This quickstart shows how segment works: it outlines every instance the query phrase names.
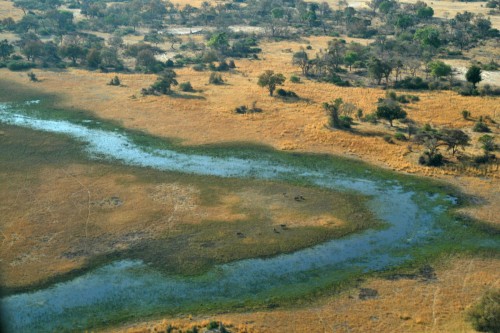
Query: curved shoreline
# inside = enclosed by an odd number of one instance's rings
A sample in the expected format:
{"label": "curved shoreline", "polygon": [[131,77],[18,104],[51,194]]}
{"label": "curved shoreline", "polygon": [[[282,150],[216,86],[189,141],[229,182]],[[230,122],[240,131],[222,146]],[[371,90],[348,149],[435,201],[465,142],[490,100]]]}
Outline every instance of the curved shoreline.
{"label": "curved shoreline", "polygon": [[454,206],[454,200],[441,193],[430,194],[406,189],[399,181],[383,179],[375,181],[372,176],[362,173],[352,177],[329,169],[310,169],[263,159],[247,159],[180,153],[173,150],[148,150],[136,145],[124,134],[90,128],[65,121],[43,120],[23,115],[0,104],[0,122],[32,129],[68,135],[87,144],[86,151],[94,158],[112,159],[125,164],[158,169],[215,176],[288,181],[298,178],[310,184],[324,188],[358,192],[371,197],[369,207],[378,218],[388,223],[389,227],[382,230],[370,230],[292,253],[265,259],[249,259],[221,265],[198,277],[184,278],[165,276],[140,261],[123,260],[94,270],[74,279],[40,291],[9,296],[2,300],[4,316],[10,331],[29,329],[44,330],[83,328],[107,321],[118,314],[125,317],[131,314],[146,315],[157,312],[179,311],[204,302],[226,305],[270,297],[292,297],[342,280],[351,273],[376,271],[399,265],[411,259],[411,249],[431,243],[444,234],[440,222],[450,219],[447,210]]}

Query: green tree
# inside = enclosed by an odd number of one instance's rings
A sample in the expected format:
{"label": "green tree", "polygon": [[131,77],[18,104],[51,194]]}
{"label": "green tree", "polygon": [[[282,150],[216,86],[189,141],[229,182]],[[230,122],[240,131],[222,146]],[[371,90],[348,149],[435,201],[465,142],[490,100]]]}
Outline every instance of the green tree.
{"label": "green tree", "polygon": [[390,126],[393,127],[393,120],[406,118],[407,114],[401,107],[398,102],[391,99],[384,99],[379,102],[377,107],[376,114],[377,118],[381,118],[389,121]]}
{"label": "green tree", "polygon": [[222,32],[223,33],[217,33],[213,34],[207,43],[207,47],[208,46],[222,53],[226,52],[229,46],[229,41],[228,37],[226,33]]}
{"label": "green tree", "polygon": [[281,85],[285,82],[286,78],[281,74],[280,73],[276,74],[271,70],[266,70],[264,73],[259,76],[258,81],[258,85],[262,87],[267,87],[267,88],[271,97],[273,94],[277,86]]}
{"label": "green tree", "polygon": [[352,51],[348,51],[345,55],[344,58],[344,62],[349,68],[350,71],[352,66],[356,61],[360,60],[359,59],[359,56],[357,52]]}
{"label": "green tree", "polygon": [[158,76],[157,81],[150,87],[156,92],[162,94],[170,94],[171,92],[171,86],[176,86],[178,83],[176,79],[177,74],[172,70],[168,70],[170,69],[164,71]]}
{"label": "green tree", "polygon": [[435,28],[431,26],[427,26],[416,30],[416,31],[414,35],[414,40],[418,41],[423,45],[427,46],[431,46],[435,48],[438,48],[441,44],[440,34],[438,30]]}
{"label": "green tree", "polygon": [[5,60],[14,52],[14,47],[13,45],[9,43],[7,39],[3,39],[5,40],[0,41],[0,57]]}
{"label": "green tree", "polygon": [[452,151],[452,155],[456,155],[455,154],[459,147],[465,150],[465,146],[470,146],[470,136],[461,130],[457,129],[443,129],[439,134],[440,139],[442,140],[447,147],[447,149]]}
{"label": "green tree", "polygon": [[467,71],[465,76],[467,81],[473,84],[474,90],[476,87],[477,83],[478,83],[482,80],[481,73],[481,69],[479,66],[473,65]]}
{"label": "green tree", "polygon": [[434,78],[439,78],[447,76],[451,74],[452,72],[452,67],[439,60],[437,60],[430,63],[429,64],[429,68],[431,72],[432,76],[436,77]]}
{"label": "green tree", "polygon": [[60,48],[60,52],[61,56],[68,58],[70,58],[74,66],[75,65],[76,65],[78,59],[83,58],[86,54],[86,50],[81,46],[75,43],[69,43],[71,44],[64,45]]}

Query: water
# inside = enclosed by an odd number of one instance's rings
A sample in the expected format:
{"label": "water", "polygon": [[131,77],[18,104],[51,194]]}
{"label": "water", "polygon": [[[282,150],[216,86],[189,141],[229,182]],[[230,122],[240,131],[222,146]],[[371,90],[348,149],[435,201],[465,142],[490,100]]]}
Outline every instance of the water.
{"label": "water", "polygon": [[378,218],[386,222],[389,227],[379,230],[371,230],[295,252],[266,259],[250,259],[217,266],[201,276],[191,277],[167,276],[140,261],[122,260],[94,270],[74,279],[39,291],[14,295],[2,299],[3,318],[9,331],[52,331],[62,329],[81,328],[104,323],[115,318],[125,318],[131,315],[138,317],[159,313],[173,313],[207,304],[216,304],[221,307],[275,297],[299,295],[344,279],[349,273],[378,271],[411,260],[410,250],[418,246],[423,246],[444,235],[437,222],[445,217],[447,208],[453,206],[453,198],[446,198],[441,194],[419,196],[396,181],[371,179],[368,174],[349,176],[330,169],[311,170],[267,159],[248,159],[180,153],[173,150],[149,149],[138,146],[124,134],[92,128],[66,121],[45,120],[27,116],[5,104],[0,106],[0,122],[47,132],[65,134],[87,144],[85,149],[91,158],[113,160],[119,163],[156,169],[222,177],[254,178],[284,181],[298,177],[323,188],[357,192],[370,197],[368,206]]}

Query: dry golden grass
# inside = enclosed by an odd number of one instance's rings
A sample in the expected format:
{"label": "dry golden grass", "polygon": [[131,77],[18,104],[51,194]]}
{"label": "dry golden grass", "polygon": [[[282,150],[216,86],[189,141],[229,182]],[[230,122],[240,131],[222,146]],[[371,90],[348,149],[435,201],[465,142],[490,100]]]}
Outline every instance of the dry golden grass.
{"label": "dry golden grass", "polygon": [[169,318],[152,322],[126,326],[110,330],[105,332],[149,333],[163,330],[170,324],[185,330],[195,325],[205,325],[213,319],[235,327],[234,332],[257,332],[261,333],[292,332],[441,332],[475,332],[465,320],[465,312],[486,290],[500,287],[500,261],[492,259],[454,259],[448,266],[439,268],[436,272],[437,280],[429,282],[417,280],[403,279],[395,281],[376,279],[363,284],[362,288],[371,288],[378,291],[379,296],[375,299],[359,300],[357,288],[335,297],[328,297],[308,307],[237,314],[225,314],[199,317]]}
{"label": "dry golden grass", "polygon": [[[188,68],[177,70],[179,82],[190,81],[198,93],[180,93],[176,96],[157,96],[141,97],[140,90],[154,82],[156,76],[141,74],[119,74],[120,78],[125,87],[114,87],[106,85],[114,74],[106,74],[76,70],[61,72],[35,71],[42,82],[31,85],[24,74],[0,70],[4,79],[63,96],[59,106],[69,109],[86,109],[105,119],[118,120],[126,127],[144,130],[158,136],[181,138],[185,144],[198,144],[243,141],[263,143],[279,149],[316,152],[347,155],[399,171],[442,178],[455,183],[459,172],[446,169],[419,166],[416,162],[419,149],[414,152],[408,150],[408,143],[387,144],[383,141],[382,134],[395,132],[384,124],[374,125],[363,123],[356,127],[356,132],[332,131],[326,127],[327,119],[320,103],[340,97],[361,107],[366,115],[374,110],[377,99],[384,96],[384,91],[374,88],[347,88],[306,80],[298,84],[286,82],[285,88],[295,91],[303,100],[296,102],[287,102],[268,96],[267,92],[256,84],[258,75],[268,68],[284,73],[287,77],[300,72],[291,63],[291,54],[285,50],[298,50],[307,44],[292,42],[263,44],[262,61],[236,60],[237,72],[222,74],[228,83],[221,86],[207,85],[209,72],[197,72]],[[473,122],[464,120],[461,115],[461,110],[468,109],[475,119],[488,116],[500,121],[498,98],[464,97],[452,92],[426,92],[417,94],[422,101],[408,105],[408,116],[422,124],[429,123],[435,126],[447,126],[466,129],[473,137],[473,146],[468,152],[479,153],[478,134],[470,132]],[[460,177],[460,184],[464,189],[486,187],[492,191],[480,194],[490,203],[484,209],[491,212],[492,222],[499,223],[500,205],[495,205],[498,192],[494,190],[498,183],[498,171],[486,179],[471,177]],[[262,114],[236,115],[233,111],[235,107],[245,104],[249,106],[254,102],[264,110]],[[325,46],[328,38],[317,38],[310,39],[314,52]],[[496,125],[491,128],[498,133]]]}
{"label": "dry golden grass", "polygon": [[11,17],[16,21],[22,18],[24,14],[23,14],[22,10],[14,6],[12,1],[2,0],[0,0],[0,19]]}

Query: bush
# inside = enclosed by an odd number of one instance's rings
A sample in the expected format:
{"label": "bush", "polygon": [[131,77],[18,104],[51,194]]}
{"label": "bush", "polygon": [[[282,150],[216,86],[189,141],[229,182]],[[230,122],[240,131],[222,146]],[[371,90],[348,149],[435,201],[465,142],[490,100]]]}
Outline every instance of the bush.
{"label": "bush", "polygon": [[395,139],[401,141],[407,141],[407,137],[402,133],[401,132],[397,132],[394,136]]}
{"label": "bush", "polygon": [[340,116],[339,119],[340,123],[342,128],[351,128],[352,124],[354,123],[352,118],[348,116]]}
{"label": "bush", "polygon": [[488,84],[485,84],[481,87],[479,87],[478,91],[481,96],[500,96],[500,87],[498,87],[492,86]]}
{"label": "bush", "polygon": [[165,67],[168,68],[173,68],[174,66],[175,65],[173,60],[169,59],[165,62]]}
{"label": "bush", "polygon": [[228,64],[229,68],[233,69],[237,67],[236,66],[234,60],[230,60]]}
{"label": "bush", "polygon": [[207,67],[203,64],[196,64],[192,66],[192,69],[199,72],[204,71],[206,68]]}
{"label": "bush", "polygon": [[468,119],[470,118],[471,114],[471,112],[467,110],[463,110],[461,113],[463,118],[467,120]]}
{"label": "bush", "polygon": [[367,115],[363,118],[363,121],[373,123],[371,124],[376,124],[378,123],[378,119],[376,115],[377,114],[372,113]]}
{"label": "bush", "polygon": [[22,60],[14,60],[7,63],[7,68],[12,71],[20,71],[30,69],[36,67],[36,65],[35,64],[31,62],[27,62]]}
{"label": "bush", "polygon": [[108,84],[109,85],[116,86],[120,86],[121,83],[118,77],[119,76],[115,76]]}
{"label": "bush", "polygon": [[493,154],[484,153],[486,154],[474,157],[474,162],[478,164],[485,164],[492,160],[493,160],[497,157]]}
{"label": "bush", "polygon": [[281,89],[277,89],[276,93],[278,97],[285,98],[298,98],[298,96],[295,92],[291,91],[289,91],[279,88]]}
{"label": "bush", "polygon": [[476,122],[472,129],[475,132],[485,133],[490,132],[490,130],[488,126],[482,121],[477,121],[479,122]]}
{"label": "bush", "polygon": [[290,78],[290,82],[295,83],[300,83],[301,81],[300,77],[296,76],[297,75],[292,75]]}
{"label": "bush", "polygon": [[221,75],[221,74],[213,72],[210,75],[209,80],[209,84],[211,84],[220,85],[224,83],[224,81]]}
{"label": "bush", "polygon": [[35,73],[33,72],[29,72],[27,75],[31,82],[37,82],[39,81]]}
{"label": "bush", "polygon": [[179,89],[184,92],[194,92],[194,90],[190,82],[188,81],[189,82],[184,82],[179,84]]}
{"label": "bush", "polygon": [[421,78],[419,77],[408,77],[400,81],[395,84],[395,88],[401,89],[420,90],[424,90],[429,89],[429,84]]}
{"label": "bush", "polygon": [[419,161],[418,159],[419,164],[429,166],[441,166],[443,163],[443,159],[444,161],[443,155],[439,153],[431,154],[427,152],[425,153],[419,157]]}
{"label": "bush", "polygon": [[394,143],[392,139],[392,136],[388,134],[387,134],[383,136],[384,141],[388,142],[386,143],[392,143],[390,144]]}

